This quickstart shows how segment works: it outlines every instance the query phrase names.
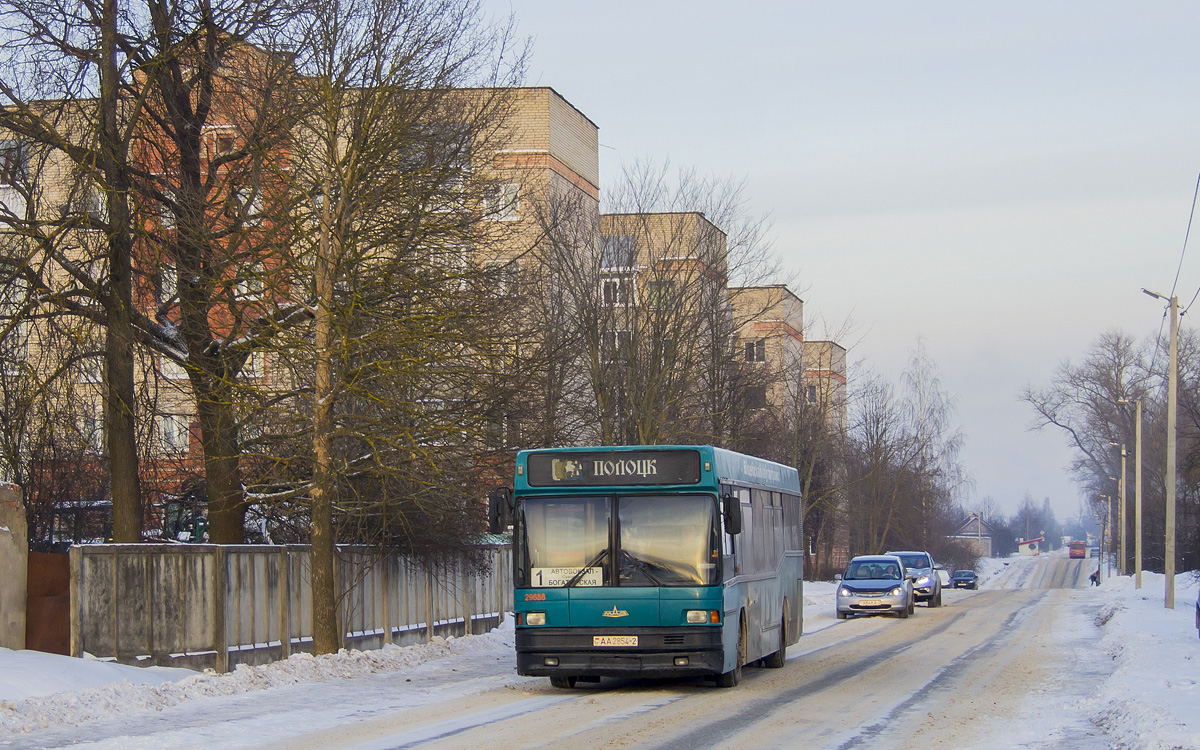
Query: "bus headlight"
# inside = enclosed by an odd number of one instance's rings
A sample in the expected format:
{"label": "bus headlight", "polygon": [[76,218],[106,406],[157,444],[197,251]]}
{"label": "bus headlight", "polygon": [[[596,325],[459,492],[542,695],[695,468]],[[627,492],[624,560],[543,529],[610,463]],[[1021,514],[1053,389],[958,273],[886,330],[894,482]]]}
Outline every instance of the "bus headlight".
{"label": "bus headlight", "polygon": [[544,626],[546,623],[546,612],[527,612],[525,615],[525,624],[532,626]]}
{"label": "bus headlight", "polygon": [[687,610],[685,614],[685,619],[688,624],[703,624],[711,622],[715,623],[720,621],[716,611],[700,610]]}

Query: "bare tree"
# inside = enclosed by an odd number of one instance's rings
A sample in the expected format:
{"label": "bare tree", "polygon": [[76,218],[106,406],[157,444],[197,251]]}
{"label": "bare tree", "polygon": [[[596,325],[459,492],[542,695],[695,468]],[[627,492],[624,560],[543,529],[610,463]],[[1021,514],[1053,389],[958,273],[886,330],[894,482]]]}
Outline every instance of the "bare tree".
{"label": "bare tree", "polygon": [[[7,28],[17,29],[17,42],[9,47],[0,93],[6,100],[0,123],[43,168],[29,179],[23,210],[4,216],[9,229],[27,239],[24,255],[8,255],[3,263],[22,274],[46,307],[85,318],[105,332],[106,433],[118,540],[139,538],[142,519],[136,441],[134,363],[136,344],[186,369],[194,393],[206,463],[206,482],[214,540],[240,543],[245,505],[239,477],[233,385],[254,344],[245,329],[257,313],[236,293],[259,277],[276,224],[256,217],[265,187],[256,179],[280,154],[279,107],[267,106],[285,92],[290,73],[287,57],[270,54],[269,43],[302,7],[285,2],[215,4],[153,1],[120,9],[114,1],[70,3],[11,0],[3,8]],[[156,306],[145,290],[169,285],[174,289]]]}
{"label": "bare tree", "polygon": [[478,262],[495,246],[513,239],[481,209],[490,187],[487,166],[503,135],[513,95],[504,88],[519,79],[524,52],[509,50],[509,28],[485,23],[475,2],[345,2],[317,10],[300,41],[286,181],[290,234],[275,277],[263,289],[270,308],[255,324],[258,346],[269,347],[278,381],[263,399],[257,416],[279,429],[258,439],[254,498],[259,504],[306,508],[313,551],[314,649],[322,654],[340,647],[333,545],[339,539],[399,548],[433,560],[464,552],[482,527],[470,480],[483,439],[486,363],[498,336],[492,315],[509,301],[485,290],[495,271]]}
{"label": "bare tree", "polygon": [[941,388],[933,364],[919,344],[902,379],[905,387],[898,398],[892,385],[878,376],[857,379],[859,397],[855,400],[847,460],[848,481],[846,510],[853,551],[877,553],[890,548],[907,547],[937,551],[950,527],[956,489],[964,479],[956,455],[963,436],[952,424],[953,401]]}
{"label": "bare tree", "polygon": [[[1132,401],[1142,401],[1143,502],[1144,528],[1161,527],[1165,520],[1165,389],[1167,361],[1164,343],[1150,339],[1143,341],[1117,330],[1100,335],[1078,362],[1064,361],[1057,369],[1049,385],[1041,389],[1030,386],[1023,392],[1023,400],[1032,407],[1036,416],[1032,429],[1057,428],[1076,452],[1069,466],[1093,515],[1106,515],[1108,502],[1099,496],[1117,496],[1115,477],[1120,477],[1120,444],[1127,446],[1127,460],[1132,462],[1135,442],[1135,411]],[[1197,471],[1200,442],[1200,425],[1195,394],[1200,377],[1195,333],[1185,328],[1180,339],[1178,506],[1181,533],[1177,547],[1183,566],[1194,565],[1200,560],[1200,544],[1191,521],[1200,518],[1200,475]],[[1145,534],[1145,564],[1152,570],[1162,565],[1165,544],[1161,534]],[[1133,530],[1119,529],[1119,523],[1113,527],[1118,537]],[[1134,496],[1130,480],[1128,498]],[[1127,554],[1132,554],[1132,545],[1126,545]]]}
{"label": "bare tree", "polygon": [[558,332],[553,340],[573,343],[566,347],[546,346],[545,350],[563,357],[551,369],[562,384],[561,422],[578,427],[578,439],[605,444],[643,444],[705,442],[725,443],[738,390],[730,388],[738,373],[732,335],[738,329],[727,297],[730,277],[747,281],[768,278],[777,269],[763,236],[766,222],[747,215],[738,183],[698,178],[688,171],[673,175],[668,166],[642,162],[627,169],[606,199],[607,214],[597,214],[593,204],[571,193],[550,196],[540,211],[544,240],[538,245],[538,264],[549,271],[547,289],[562,295],[560,304],[540,308],[547,316],[538,329]]}

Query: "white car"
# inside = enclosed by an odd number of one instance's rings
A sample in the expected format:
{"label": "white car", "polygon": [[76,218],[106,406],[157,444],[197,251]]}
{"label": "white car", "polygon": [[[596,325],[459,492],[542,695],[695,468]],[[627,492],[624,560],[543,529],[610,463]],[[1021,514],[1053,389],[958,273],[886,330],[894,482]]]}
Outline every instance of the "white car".
{"label": "white car", "polygon": [[912,581],[901,560],[895,556],[879,555],[866,555],[853,558],[844,573],[834,577],[839,583],[836,598],[836,615],[838,619],[846,619],[849,615],[870,614],[895,614],[900,618],[906,618],[913,613],[915,600]]}
{"label": "white car", "polygon": [[926,602],[929,608],[940,607],[942,603],[942,580],[939,572],[944,570],[943,566],[936,564],[929,553],[925,551],[888,551],[887,555],[899,557],[903,562],[912,578],[916,602]]}

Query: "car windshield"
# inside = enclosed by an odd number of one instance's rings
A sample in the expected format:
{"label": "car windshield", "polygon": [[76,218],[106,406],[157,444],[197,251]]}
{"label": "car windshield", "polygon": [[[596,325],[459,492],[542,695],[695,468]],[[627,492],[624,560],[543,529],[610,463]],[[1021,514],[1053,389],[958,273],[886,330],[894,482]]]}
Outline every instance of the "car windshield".
{"label": "car windshield", "polygon": [[895,563],[884,561],[852,561],[847,568],[843,578],[847,580],[901,580],[899,566]]}
{"label": "car windshield", "polygon": [[908,555],[898,555],[901,559],[906,567],[910,569],[926,569],[932,567],[926,554],[910,554]]}
{"label": "car windshield", "polygon": [[958,571],[954,573],[954,578],[974,578],[974,573],[970,571]]}

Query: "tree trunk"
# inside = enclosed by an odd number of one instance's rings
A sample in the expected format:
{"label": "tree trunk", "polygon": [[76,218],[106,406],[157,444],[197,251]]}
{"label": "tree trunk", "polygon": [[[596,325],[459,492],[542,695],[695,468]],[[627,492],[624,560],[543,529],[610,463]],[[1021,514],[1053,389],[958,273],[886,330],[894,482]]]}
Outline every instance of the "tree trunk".
{"label": "tree trunk", "polygon": [[[333,292],[329,207],[327,202],[323,209],[320,248],[320,255],[316,263],[314,278],[318,302],[315,317],[314,409],[313,420],[314,461],[311,517],[313,645],[315,654],[336,653],[340,645],[340,634],[337,625],[337,598],[334,561],[335,545],[332,512],[332,469],[330,465],[332,449],[332,411],[333,381],[331,344],[333,335],[330,305]],[[330,195],[327,181],[325,195]]]}
{"label": "tree trunk", "polygon": [[211,542],[219,544],[244,544],[244,525],[246,506],[239,470],[239,451],[231,395],[226,388],[217,385],[197,390],[197,415],[201,430],[201,443],[203,447],[208,509],[209,536]]}
{"label": "tree trunk", "polygon": [[143,521],[135,427],[132,337],[132,244],[128,201],[129,177],[124,165],[127,153],[122,140],[118,120],[119,74],[116,57],[117,0],[105,0],[101,25],[99,144],[100,167],[105,179],[105,201],[108,222],[107,245],[109,268],[109,289],[103,300],[108,318],[106,337],[106,368],[104,410],[107,449],[110,465],[110,486],[113,509],[113,541],[124,543],[141,541]]}

